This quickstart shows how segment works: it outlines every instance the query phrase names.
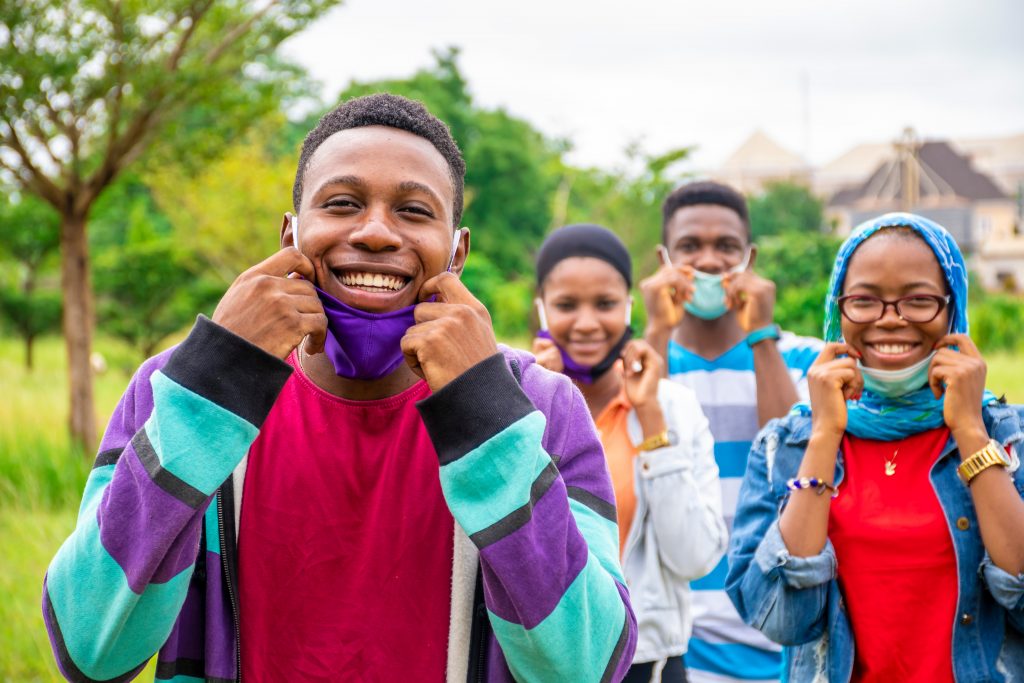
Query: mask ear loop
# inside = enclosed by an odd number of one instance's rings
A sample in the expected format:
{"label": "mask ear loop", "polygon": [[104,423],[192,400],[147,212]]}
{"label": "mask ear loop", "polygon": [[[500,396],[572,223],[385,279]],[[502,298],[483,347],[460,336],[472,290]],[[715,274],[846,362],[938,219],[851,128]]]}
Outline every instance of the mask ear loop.
{"label": "mask ear loop", "polygon": [[627,300],[625,307],[625,321],[627,328],[631,323],[632,311],[632,307],[633,301],[631,295]]}
{"label": "mask ear loop", "polygon": [[541,299],[538,296],[534,301],[538,317],[540,328],[540,330],[547,332],[548,330],[548,323],[543,303]]}
{"label": "mask ear loop", "polygon": [[750,246],[748,246],[745,252],[744,258],[740,264],[733,268],[728,271],[731,274],[739,273],[745,271],[748,267],[751,255],[752,250]]}
{"label": "mask ear loop", "polygon": [[445,271],[450,273],[457,253],[457,249],[464,231],[467,229],[463,227],[459,227],[455,232],[453,239],[450,255],[449,262]]}

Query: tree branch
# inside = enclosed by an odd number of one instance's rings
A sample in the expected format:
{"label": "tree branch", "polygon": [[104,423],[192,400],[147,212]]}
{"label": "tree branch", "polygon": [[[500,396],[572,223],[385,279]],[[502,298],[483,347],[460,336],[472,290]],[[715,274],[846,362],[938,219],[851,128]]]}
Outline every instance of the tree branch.
{"label": "tree branch", "polygon": [[224,39],[215,47],[210,51],[204,59],[204,63],[208,65],[215,63],[228,48],[235,42],[248,32],[256,22],[263,18],[278,2],[278,0],[271,0],[265,7],[251,16],[226,35]]}
{"label": "tree branch", "polygon": [[51,204],[60,211],[64,210],[64,194],[61,188],[35,166],[22,143],[14,126],[6,116],[0,116],[0,120],[6,125],[9,133],[2,141],[18,155],[22,168],[28,171],[27,177],[17,170],[12,168],[5,162],[4,166],[13,172],[18,179],[29,189]]}

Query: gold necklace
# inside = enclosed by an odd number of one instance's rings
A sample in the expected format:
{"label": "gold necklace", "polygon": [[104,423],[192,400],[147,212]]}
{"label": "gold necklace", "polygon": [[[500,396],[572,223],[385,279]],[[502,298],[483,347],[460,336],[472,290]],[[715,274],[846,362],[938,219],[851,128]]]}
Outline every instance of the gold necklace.
{"label": "gold necklace", "polygon": [[886,476],[893,476],[896,471],[896,465],[895,461],[898,454],[898,447],[894,452],[891,459],[886,457],[885,468],[885,472]]}

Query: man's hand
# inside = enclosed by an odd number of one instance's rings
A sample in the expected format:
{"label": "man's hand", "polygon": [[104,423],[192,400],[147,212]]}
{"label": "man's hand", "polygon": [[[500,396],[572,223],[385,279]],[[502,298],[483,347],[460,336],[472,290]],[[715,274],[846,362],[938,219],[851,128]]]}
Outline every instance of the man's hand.
{"label": "man's hand", "polygon": [[[323,352],[327,329],[327,319],[312,282],[315,276],[313,263],[293,247],[287,247],[241,274],[232,284],[219,303],[211,320],[274,356],[283,359],[308,336],[305,349],[310,354]],[[288,278],[290,273],[297,273],[306,279]]]}
{"label": "man's hand", "polygon": [[648,317],[646,335],[670,333],[680,322],[684,314],[684,304],[691,299],[694,291],[693,278],[693,269],[688,266],[677,267],[670,265],[663,265],[653,275],[641,281],[640,287]]}
{"label": "man's hand", "polygon": [[[432,391],[436,392],[470,368],[498,351],[490,316],[485,306],[478,301],[455,275],[446,272],[433,277],[422,286],[419,296],[421,303],[415,307],[416,324],[409,328],[401,343],[402,350],[411,369],[427,381]],[[423,301],[435,293],[438,300],[434,302]]]}
{"label": "man's hand", "polygon": [[537,364],[547,369],[557,373],[562,373],[564,369],[564,365],[560,350],[554,342],[550,339],[537,337],[533,339],[532,348],[532,352],[536,359]]}
{"label": "man's hand", "polygon": [[773,282],[758,275],[750,269],[738,273],[724,275],[723,286],[725,290],[729,309],[735,312],[738,323],[744,332],[748,333],[772,324],[774,320],[774,307],[776,300],[776,287]]}

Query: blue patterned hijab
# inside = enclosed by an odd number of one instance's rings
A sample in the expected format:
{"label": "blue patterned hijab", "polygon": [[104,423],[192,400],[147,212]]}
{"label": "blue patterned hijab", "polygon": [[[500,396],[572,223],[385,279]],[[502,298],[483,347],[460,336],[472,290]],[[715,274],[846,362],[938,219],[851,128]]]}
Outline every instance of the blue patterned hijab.
{"label": "blue patterned hijab", "polygon": [[[839,249],[833,269],[825,305],[824,339],[829,343],[842,340],[838,302],[852,255],[863,242],[881,229],[896,227],[912,229],[927,243],[935,255],[945,277],[951,297],[948,307],[951,333],[968,333],[967,303],[968,275],[962,253],[952,236],[941,226],[926,218],[911,213],[888,213],[857,226]],[[942,425],[944,397],[935,398],[930,387],[926,387],[898,398],[886,398],[865,390],[860,400],[847,402],[848,414],[847,431],[857,437],[881,440],[898,440]],[[804,402],[794,408],[798,413],[810,415],[810,406]],[[994,395],[986,391],[982,401],[986,404],[996,400]]]}

